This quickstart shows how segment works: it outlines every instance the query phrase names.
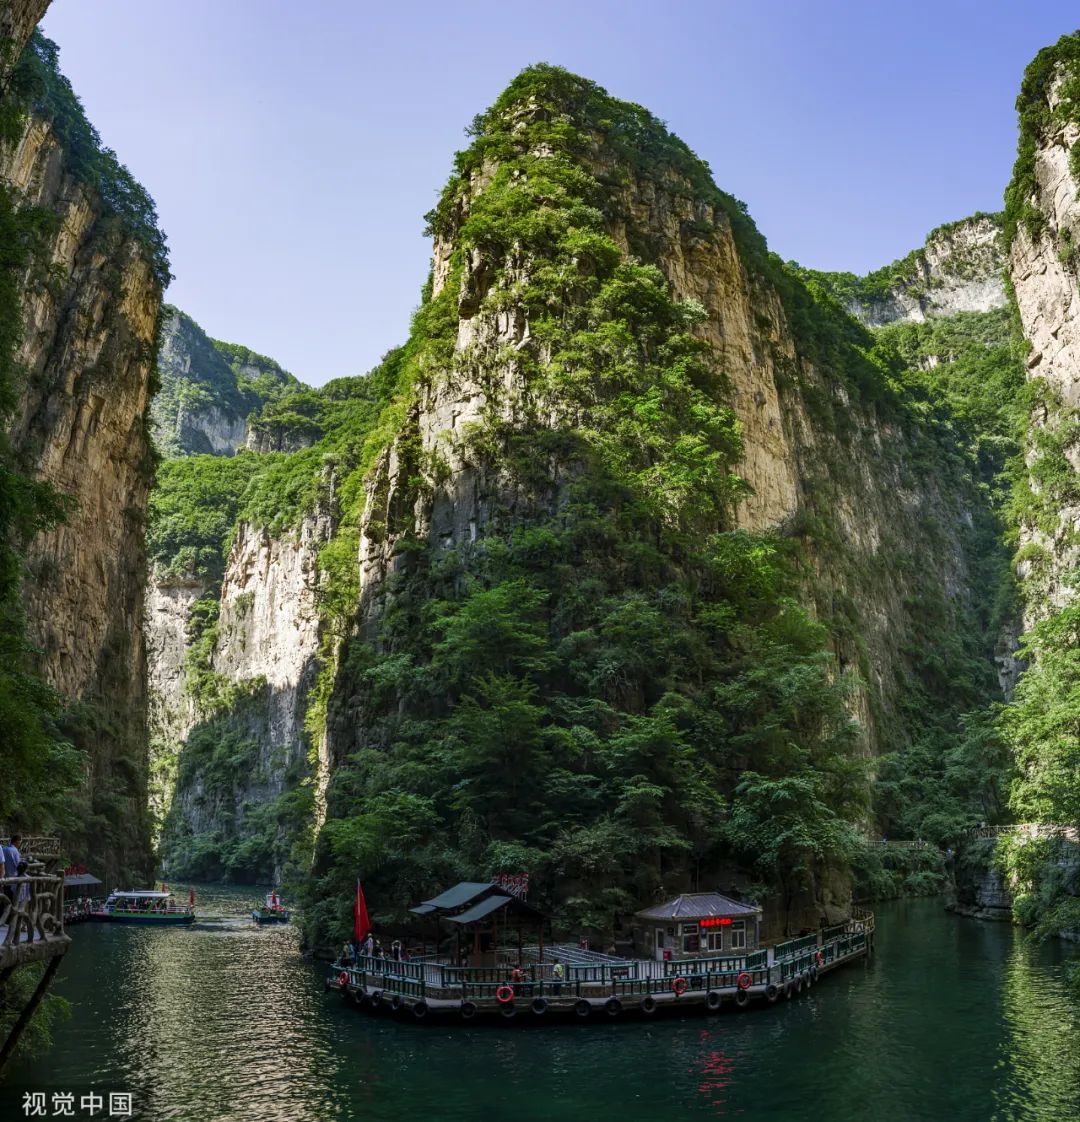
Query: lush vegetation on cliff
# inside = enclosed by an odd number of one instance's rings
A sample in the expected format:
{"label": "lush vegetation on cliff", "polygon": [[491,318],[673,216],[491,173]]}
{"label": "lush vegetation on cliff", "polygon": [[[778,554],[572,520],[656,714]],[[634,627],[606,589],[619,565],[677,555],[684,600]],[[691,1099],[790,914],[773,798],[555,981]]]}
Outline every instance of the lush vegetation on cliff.
{"label": "lush vegetation on cliff", "polygon": [[[252,423],[281,454],[238,457],[227,470],[205,456],[167,464],[150,534],[158,558],[210,578],[210,592],[194,613],[189,681],[207,718],[177,766],[222,806],[235,806],[256,750],[259,688],[225,689],[209,670],[221,560],[238,519],[287,533],[331,486],[339,527],[319,566],[324,669],[308,710],[308,733],[338,747],[309,912],[317,935],[336,935],[357,872],[389,913],[454,877],[525,868],[566,925],[609,927],[616,915],[663,888],[722,877],[791,904],[853,866],[864,891],[886,894],[940,888],[944,870],[934,850],[884,856],[857,838],[870,786],[846,712],[852,688],[863,689],[876,745],[873,816],[882,833],[951,845],[967,825],[1004,817],[1013,757],[993,718],[993,642],[1016,603],[1002,532],[1012,513],[1025,409],[1022,352],[1012,308],[866,331],[843,307],[912,283],[916,254],[858,283],[787,267],[768,252],[741,205],[715,188],[705,167],[646,113],[561,70],[528,69],[472,128],[474,139],[428,222],[452,250],[437,293],[428,285],[408,342],[367,378],[284,391]],[[619,207],[637,175],[706,203],[688,234],[707,245],[730,228],[756,293],[778,293],[799,353],[781,364],[785,391],[801,401],[815,426],[815,460],[800,465],[808,486],[801,510],[776,540],[734,532],[731,514],[745,487],[734,471],[741,449],[722,369],[700,335],[705,309],[676,299],[654,262],[664,245]],[[442,496],[453,475],[445,453],[418,428],[418,412],[461,379],[483,386],[485,410],[454,437],[453,455],[486,483],[485,516],[468,535],[458,526],[441,546],[413,517],[453,518]],[[239,874],[282,854],[282,827],[310,845],[310,774],[287,806],[263,807],[250,828],[168,842],[187,870]],[[873,486],[921,496],[920,506],[898,504],[870,561],[838,533],[839,512],[863,486],[851,463],[885,432]],[[357,635],[357,542],[365,501],[369,544],[389,543],[393,573],[366,591]],[[894,590],[893,646],[869,648],[866,611],[886,587]],[[459,317],[469,319],[473,345],[456,351]],[[895,682],[886,692],[873,685],[884,657]],[[631,246],[631,257],[607,233],[615,223]],[[945,567],[965,584],[944,592]],[[760,314],[761,346],[776,325]]]}
{"label": "lush vegetation on cliff", "polygon": [[[1005,236],[1007,245],[1011,245],[1021,225],[1033,240],[1046,230],[1046,215],[1037,200],[1039,190],[1036,178],[1036,157],[1039,146],[1053,128],[1080,124],[1080,31],[1061,37],[1055,45],[1041,49],[1025,71],[1016,105],[1019,118],[1019,137],[1017,157],[1010,183],[1005,193]],[[1074,146],[1070,154],[1070,166],[1074,177],[1080,182],[1080,146]],[[1068,231],[1062,231],[1061,236],[1069,241],[1057,248],[1066,256],[1072,257],[1076,251]],[[1055,101],[1051,105],[1051,91]]]}
{"label": "lush vegetation on cliff", "polygon": [[[92,798],[81,786],[85,774],[93,773],[92,752],[79,750],[89,725],[107,732],[108,717],[92,705],[57,696],[35,671],[35,653],[28,639],[20,595],[28,545],[35,534],[62,521],[69,503],[46,484],[26,477],[9,444],[7,424],[19,398],[26,372],[17,367],[14,355],[23,333],[22,303],[25,284],[50,284],[51,244],[61,219],[49,210],[27,205],[10,187],[0,184],[0,621],[0,767],[5,777],[0,800],[0,824],[28,830],[61,830],[74,842],[93,831],[101,841],[125,830],[115,811],[113,784],[124,788],[126,777],[139,772],[138,762],[129,758],[119,764],[123,775],[96,776],[98,788]],[[14,145],[32,113],[48,121],[64,148],[65,168],[102,203],[101,224],[117,223],[144,247],[159,282],[168,280],[167,253],[151,199],[102,143],[58,67],[56,46],[36,33],[14,70],[0,100],[0,145]]]}
{"label": "lush vegetation on cliff", "polygon": [[[804,282],[768,254],[741,207],[712,187],[706,168],[640,108],[616,102],[590,83],[544,66],[526,71],[473,127],[474,140],[430,219],[434,234],[453,242],[449,274],[411,346],[395,447],[410,483],[373,478],[373,534],[391,541],[402,562],[364,611],[381,602],[378,631],[348,640],[329,716],[336,743],[347,746],[331,785],[313,920],[318,933],[332,933],[357,872],[389,906],[399,907],[449,879],[510,867],[528,869],[564,924],[609,928],[616,915],[664,888],[744,872],[787,904],[853,861],[860,848],[854,827],[868,790],[843,704],[848,679],[870,667],[841,668],[825,651],[847,643],[832,603],[828,628],[810,621],[798,605],[794,559],[785,543],[732,532],[731,511],[743,485],[732,472],[740,450],[717,360],[693,330],[702,310],[676,301],[650,260],[660,246],[619,208],[617,190],[643,172],[662,189],[692,190],[717,208],[693,232],[707,242],[730,222],[749,270],[779,291],[802,353],[857,403],[901,426],[920,455],[949,477],[963,478],[968,461],[944,423],[927,425],[904,381],[902,359],[847,317],[826,290]],[[926,649],[911,658],[914,691],[896,720],[898,744],[931,723],[940,733],[903,772],[910,779],[956,744],[956,714],[986,697],[993,682],[981,617],[939,644],[959,609],[929,595],[915,613]],[[414,532],[412,510],[436,502],[447,470],[411,425],[408,405],[466,373],[483,384],[488,404],[464,440],[468,461],[499,497],[477,539],[437,548]],[[837,408],[838,394],[800,366],[791,371],[836,455],[836,476],[856,425]],[[458,291],[477,336],[472,349],[454,353]],[[528,324],[527,336],[484,340],[486,317]],[[977,761],[963,759],[949,785],[959,804]],[[627,258],[605,231],[618,222],[639,259]],[[825,522],[798,531],[822,546]],[[961,821],[978,820],[964,802]]]}

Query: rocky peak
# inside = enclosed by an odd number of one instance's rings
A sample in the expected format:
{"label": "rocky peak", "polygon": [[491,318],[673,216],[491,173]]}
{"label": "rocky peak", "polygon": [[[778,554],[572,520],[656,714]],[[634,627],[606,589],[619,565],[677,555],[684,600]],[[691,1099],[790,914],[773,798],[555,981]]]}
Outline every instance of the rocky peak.
{"label": "rocky peak", "polygon": [[939,226],[929,234],[923,247],[861,278],[849,273],[810,273],[829,287],[852,315],[868,326],[877,327],[899,322],[918,322],[963,312],[984,312],[1005,306],[1007,299],[1004,282],[1005,250],[1002,235],[1002,215],[979,213],[969,218]]}

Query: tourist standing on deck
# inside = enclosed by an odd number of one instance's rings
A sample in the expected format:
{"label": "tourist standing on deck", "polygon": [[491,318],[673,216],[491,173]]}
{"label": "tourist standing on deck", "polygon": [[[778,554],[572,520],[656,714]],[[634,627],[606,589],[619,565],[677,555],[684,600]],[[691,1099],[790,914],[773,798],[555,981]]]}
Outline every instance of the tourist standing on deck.
{"label": "tourist standing on deck", "polygon": [[373,933],[369,932],[363,945],[363,951],[366,956],[371,957],[374,955],[375,942]]}
{"label": "tourist standing on deck", "polygon": [[560,995],[564,976],[564,970],[562,962],[556,959],[552,969],[553,991],[555,996]]}

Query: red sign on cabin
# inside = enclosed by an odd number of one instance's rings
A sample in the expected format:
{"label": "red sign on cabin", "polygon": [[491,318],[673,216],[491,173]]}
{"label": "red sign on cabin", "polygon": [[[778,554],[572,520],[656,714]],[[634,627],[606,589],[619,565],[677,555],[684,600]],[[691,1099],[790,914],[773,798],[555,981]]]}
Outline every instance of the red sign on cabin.
{"label": "red sign on cabin", "polygon": [[500,873],[495,879],[495,883],[506,892],[523,900],[527,897],[529,878],[529,873],[515,874]]}
{"label": "red sign on cabin", "polygon": [[728,917],[708,917],[699,921],[700,927],[707,928],[723,926],[727,926],[732,924],[732,919]]}

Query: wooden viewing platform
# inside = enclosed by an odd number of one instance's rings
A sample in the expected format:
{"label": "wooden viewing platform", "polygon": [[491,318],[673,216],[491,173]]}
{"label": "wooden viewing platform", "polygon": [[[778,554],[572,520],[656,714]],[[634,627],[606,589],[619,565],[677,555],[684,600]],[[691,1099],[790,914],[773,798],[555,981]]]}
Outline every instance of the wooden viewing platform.
{"label": "wooden viewing platform", "polygon": [[45,871],[59,861],[60,845],[58,838],[28,837],[22,841],[28,867],[26,875],[10,877],[0,876],[0,997],[6,997],[4,990],[16,969],[27,964],[44,963],[45,969],[0,1046],[0,1069],[2,1069],[45,994],[70,944],[70,938],[64,931],[64,877]]}
{"label": "wooden viewing platform", "polygon": [[614,1019],[627,1014],[649,1017],[659,1012],[715,1012],[726,1006],[745,1010],[754,1002],[771,1005],[782,998],[792,999],[832,969],[870,954],[874,945],[874,914],[856,909],[848,923],[745,954],[660,961],[593,955],[590,962],[564,962],[565,976],[561,982],[553,979],[554,956],[522,965],[523,981],[512,984],[506,967],[465,967],[429,960],[402,962],[361,955],[355,965],[335,964],[326,986],[336,990],[362,1011],[402,1013],[415,1020],[444,1022],[449,1015],[468,1022],[480,1016],[539,1021],[552,1015],[587,1020],[595,1015]]}

